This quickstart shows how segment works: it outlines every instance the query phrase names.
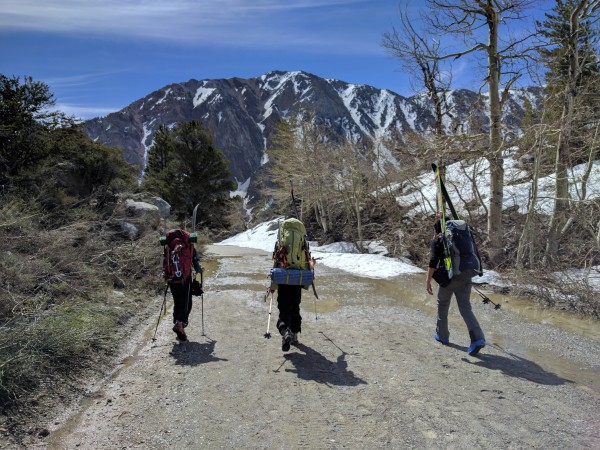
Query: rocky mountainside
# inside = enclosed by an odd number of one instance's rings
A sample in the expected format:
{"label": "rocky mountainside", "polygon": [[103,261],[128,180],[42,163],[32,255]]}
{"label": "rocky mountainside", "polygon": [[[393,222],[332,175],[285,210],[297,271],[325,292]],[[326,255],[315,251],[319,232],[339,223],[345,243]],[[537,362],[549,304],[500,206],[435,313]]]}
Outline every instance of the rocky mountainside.
{"label": "rocky mountainside", "polygon": [[[266,160],[264,151],[269,145],[269,140],[279,121],[304,108],[309,108],[338,135],[359,140],[376,140],[393,135],[403,137],[409,129],[422,135],[431,131],[434,119],[432,104],[423,94],[407,98],[390,91],[363,85],[350,84],[339,80],[326,79],[304,72],[285,72],[275,71],[256,78],[246,79],[237,78],[205,80],[191,80],[166,86],[134,102],[122,110],[84,123],[85,129],[90,137],[107,145],[122,148],[125,158],[143,171],[154,133],[161,124],[170,125],[183,121],[199,120],[213,131],[216,145],[222,150],[238,183],[242,183],[252,177]],[[468,90],[456,90],[448,93],[447,100],[453,116],[445,125],[448,129],[468,129],[468,123],[486,123],[485,96]],[[504,112],[506,125],[517,128],[523,113],[524,100],[529,98],[534,108],[541,108],[541,90],[533,88],[512,91]]]}

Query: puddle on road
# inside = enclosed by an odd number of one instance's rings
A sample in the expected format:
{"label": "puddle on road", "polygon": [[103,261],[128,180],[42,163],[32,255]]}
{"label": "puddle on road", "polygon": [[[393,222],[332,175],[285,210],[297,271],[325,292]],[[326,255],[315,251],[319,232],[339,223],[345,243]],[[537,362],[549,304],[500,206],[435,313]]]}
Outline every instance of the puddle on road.
{"label": "puddle on road", "polygon": [[[358,306],[397,305],[418,310],[432,317],[432,329],[435,325],[435,316],[437,312],[436,296],[427,294],[424,287],[425,274],[408,274],[392,279],[379,279],[363,278],[317,264],[316,273],[316,288],[320,300],[316,301],[316,313],[334,312],[346,306]],[[507,334],[488,333],[488,341],[508,358],[521,362],[533,370],[532,382],[538,376],[576,383],[580,388],[600,394],[600,369],[584,366],[569,359],[558,357],[554,352],[534,350],[514,343]],[[482,293],[501,306],[500,310],[495,311],[493,305],[486,305],[491,320],[500,322],[507,319],[506,311],[529,322],[549,325],[600,343],[600,328],[597,322],[568,312],[551,309],[528,299],[494,293],[484,285],[475,285]],[[268,273],[270,253],[257,250],[233,248],[222,246],[211,246],[212,255],[222,259],[224,266],[223,271],[234,269],[235,273],[225,276],[242,277],[246,280],[235,288],[257,290],[256,281],[262,291],[268,284],[263,275],[248,270],[248,265],[259,264]],[[315,313],[315,305],[310,288],[302,308],[308,313]],[[450,322],[459,327],[463,325],[454,300],[451,307]],[[483,302],[481,296],[474,290],[471,297],[473,305]],[[492,361],[485,361],[484,354],[480,363],[490,365]],[[504,348],[511,348],[514,354],[507,352]],[[234,258],[236,264],[227,264]]]}
{"label": "puddle on road", "polygon": [[[369,284],[372,292],[360,294],[361,289],[352,293],[355,298],[352,302],[370,305],[379,303],[389,305],[390,303],[417,309],[434,316],[437,314],[436,290],[434,287],[434,295],[430,295],[425,292],[425,274],[409,274],[393,279],[368,279],[352,276],[344,276],[351,282],[334,283],[334,290],[328,289],[328,295],[341,298],[347,297],[347,293],[336,293],[337,288],[346,291],[348,286]],[[486,290],[486,286],[476,285],[478,289],[495,303],[502,305],[498,312],[507,311],[532,322],[554,326],[563,330],[600,342],[600,328],[598,321],[583,318],[573,313],[547,308],[543,305],[527,299],[508,295],[499,294]],[[471,297],[472,304],[481,303],[483,298],[473,290]],[[335,301],[338,308],[344,305],[344,301]],[[493,310],[493,304],[485,306]],[[454,300],[451,305],[455,306]]]}

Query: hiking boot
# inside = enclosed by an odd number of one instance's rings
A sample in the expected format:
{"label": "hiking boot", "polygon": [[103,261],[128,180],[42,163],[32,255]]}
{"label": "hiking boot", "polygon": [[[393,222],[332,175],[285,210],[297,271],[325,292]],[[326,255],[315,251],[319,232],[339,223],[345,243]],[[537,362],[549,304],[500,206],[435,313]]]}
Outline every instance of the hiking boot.
{"label": "hiking boot", "polygon": [[467,353],[472,356],[476,356],[479,352],[479,351],[485,347],[486,343],[484,339],[479,339],[473,342],[472,342],[468,349],[467,348]]}
{"label": "hiking boot", "polygon": [[299,343],[298,338],[298,334],[300,333],[294,332],[296,333],[292,333],[292,337],[291,342],[292,345],[297,345]]}
{"label": "hiking boot", "polygon": [[187,340],[187,336],[185,332],[183,323],[179,321],[176,321],[173,330],[177,335],[177,338],[181,341],[185,341]]}
{"label": "hiking boot", "polygon": [[439,333],[435,333],[433,337],[434,337],[435,340],[439,342],[443,345],[448,345],[449,343],[449,339],[441,339],[438,334]]}
{"label": "hiking boot", "polygon": [[293,335],[290,329],[288,329],[290,328],[286,329],[284,334],[282,338],[282,351],[289,351],[290,347],[290,344],[292,340]]}

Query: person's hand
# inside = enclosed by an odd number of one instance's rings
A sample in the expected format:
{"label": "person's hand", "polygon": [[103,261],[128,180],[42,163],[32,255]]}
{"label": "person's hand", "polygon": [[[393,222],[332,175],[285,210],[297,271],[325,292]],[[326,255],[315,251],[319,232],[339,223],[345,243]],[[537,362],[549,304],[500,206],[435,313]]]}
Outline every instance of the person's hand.
{"label": "person's hand", "polygon": [[431,280],[429,279],[427,280],[426,281],[426,290],[428,294],[433,295],[432,285],[431,284]]}
{"label": "person's hand", "polygon": [[309,267],[312,271],[313,270],[316,264],[316,259],[314,257],[311,257],[310,261],[309,259]]}

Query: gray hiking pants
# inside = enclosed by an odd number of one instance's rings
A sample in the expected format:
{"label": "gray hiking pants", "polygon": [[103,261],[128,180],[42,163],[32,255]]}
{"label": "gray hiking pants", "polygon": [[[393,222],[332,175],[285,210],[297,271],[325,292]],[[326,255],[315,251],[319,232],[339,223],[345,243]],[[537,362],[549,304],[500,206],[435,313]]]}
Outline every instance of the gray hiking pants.
{"label": "gray hiking pants", "polygon": [[471,342],[481,339],[485,339],[484,335],[476,318],[471,308],[470,297],[472,286],[471,277],[462,277],[461,275],[454,276],[448,286],[444,287],[439,286],[438,295],[438,313],[436,330],[439,337],[443,340],[449,339],[448,318],[448,313],[451,301],[452,295],[455,295],[460,313],[468,329]]}

